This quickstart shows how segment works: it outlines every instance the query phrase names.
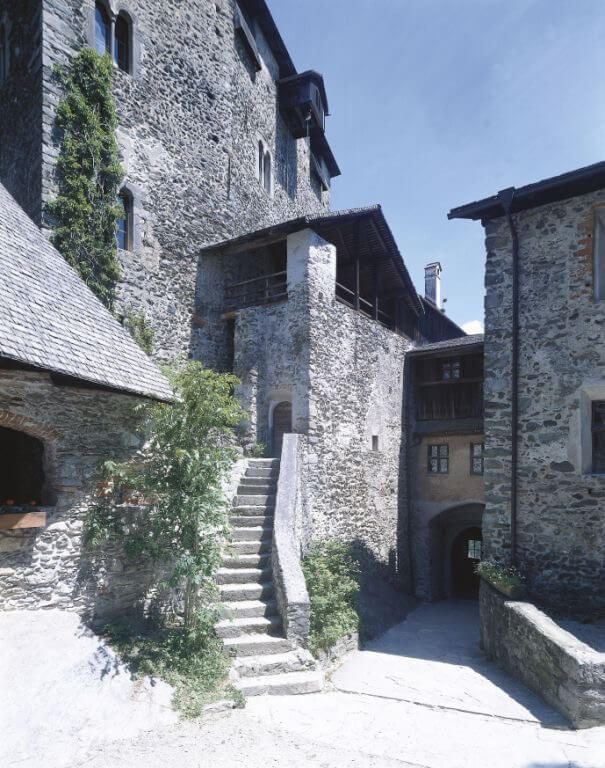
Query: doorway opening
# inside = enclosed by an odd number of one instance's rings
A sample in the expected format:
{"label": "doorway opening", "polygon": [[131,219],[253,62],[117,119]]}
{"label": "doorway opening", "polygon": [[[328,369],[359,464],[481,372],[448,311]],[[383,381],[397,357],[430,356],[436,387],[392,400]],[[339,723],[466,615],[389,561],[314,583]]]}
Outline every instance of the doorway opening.
{"label": "doorway opening", "polygon": [[481,527],[468,527],[458,533],[452,544],[451,557],[452,581],[453,595],[460,597],[478,597],[480,578],[475,572],[475,567],[481,559],[482,536]]}
{"label": "doorway opening", "polygon": [[280,458],[281,456],[284,435],[292,432],[292,406],[290,402],[283,401],[277,404],[273,410],[271,441],[271,453],[273,458]]}

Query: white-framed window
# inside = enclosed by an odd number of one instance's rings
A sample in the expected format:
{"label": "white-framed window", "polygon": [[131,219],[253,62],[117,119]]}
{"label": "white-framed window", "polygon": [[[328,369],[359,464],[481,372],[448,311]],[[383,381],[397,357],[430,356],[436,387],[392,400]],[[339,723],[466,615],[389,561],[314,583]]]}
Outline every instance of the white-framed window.
{"label": "white-framed window", "polygon": [[427,469],[429,474],[449,474],[449,444],[445,443],[441,444],[428,444]]}
{"label": "white-framed window", "polygon": [[484,455],[485,447],[484,443],[471,442],[470,447],[470,475],[484,475]]}

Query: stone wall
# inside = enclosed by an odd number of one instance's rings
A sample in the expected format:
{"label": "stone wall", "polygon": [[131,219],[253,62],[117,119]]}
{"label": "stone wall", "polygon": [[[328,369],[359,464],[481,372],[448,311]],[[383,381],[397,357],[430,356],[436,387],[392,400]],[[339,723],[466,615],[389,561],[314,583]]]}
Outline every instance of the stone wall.
{"label": "stone wall", "polygon": [[[278,111],[277,96],[278,65],[261,31],[256,32],[263,69],[255,73],[248,54],[234,33],[234,0],[142,0],[110,4],[127,10],[134,19],[137,64],[133,76],[115,68],[115,91],[119,123],[119,137],[127,183],[134,196],[135,226],[133,250],[119,253],[124,271],[119,306],[146,313],[156,330],[156,357],[167,359],[180,352],[194,352],[200,334],[195,313],[199,248],[299,214],[323,210],[329,203],[329,194],[318,195],[310,180],[308,140],[294,141]],[[57,189],[55,169],[59,141],[52,125],[60,93],[52,73],[54,63],[64,63],[83,45],[91,42],[93,0],[43,0],[44,72],[43,201],[53,198]],[[262,138],[273,154],[274,179],[270,195],[258,181],[258,138]],[[198,299],[204,288],[198,279]]]}
{"label": "stone wall", "polygon": [[481,639],[483,648],[488,658],[497,661],[507,672],[520,679],[571,721],[574,727],[581,728],[605,724],[605,653],[595,650],[561,627],[531,603],[509,601],[483,580],[480,591]]}
{"label": "stone wall", "polygon": [[[47,374],[0,370],[0,425],[31,434],[43,442],[45,455],[45,469],[50,487],[49,494],[56,503],[44,507],[47,516],[46,527],[15,530],[0,530],[0,609],[62,608],[76,610],[92,618],[100,618],[132,607],[143,602],[154,579],[154,573],[148,562],[127,560],[119,541],[113,541],[99,553],[90,556],[82,547],[82,531],[97,473],[103,460],[125,457],[140,444],[136,435],[138,418],[134,411],[140,400],[134,397],[80,388],[54,386]],[[124,515],[133,514],[133,510],[124,510]]]}
{"label": "stone wall", "polygon": [[0,6],[0,25],[4,25],[9,40],[8,76],[5,82],[0,84],[0,180],[33,220],[39,224],[41,217],[42,112],[41,0],[4,0]]}
{"label": "stone wall", "polygon": [[[591,475],[585,447],[590,451],[590,398],[605,399],[605,348],[602,344],[605,304],[593,299],[593,236],[595,207],[605,205],[605,191],[601,191],[513,215],[520,243],[519,459],[518,482],[518,561],[536,598],[561,607],[581,609],[605,607],[605,476]],[[505,562],[510,556],[510,522],[512,257],[511,240],[506,222],[502,217],[487,224],[485,373],[486,505],[484,524],[485,555]]]}
{"label": "stone wall", "polygon": [[[336,249],[308,231],[289,237],[289,274],[295,270],[290,264],[291,254],[304,243],[308,249],[304,297],[307,302],[306,318],[293,342],[299,349],[304,342],[309,344],[307,370],[296,376],[301,386],[308,388],[308,407],[298,410],[298,427],[306,424],[308,439],[307,472],[307,492],[314,537],[336,536],[358,542],[370,562],[380,570],[401,570],[402,563],[397,563],[399,503],[404,491],[402,418],[404,353],[411,345],[409,340],[390,331],[366,316],[338,302],[335,297]],[[298,358],[304,363],[306,355],[301,353]]]}

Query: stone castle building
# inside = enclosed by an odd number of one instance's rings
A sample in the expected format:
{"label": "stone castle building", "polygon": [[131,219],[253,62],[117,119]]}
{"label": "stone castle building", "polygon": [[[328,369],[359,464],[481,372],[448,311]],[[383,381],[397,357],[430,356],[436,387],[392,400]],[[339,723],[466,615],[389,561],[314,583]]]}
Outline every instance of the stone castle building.
{"label": "stone castle building", "polygon": [[[424,296],[417,293],[380,206],[332,212],[329,186],[340,171],[326,135],[328,99],[322,75],[312,70],[298,73],[264,0],[1,0],[0,5],[0,180],[22,210],[3,192],[0,203],[26,235],[31,263],[53,225],[45,206],[56,194],[59,141],[54,117],[62,92],[54,70],[89,45],[113,59],[119,145],[126,177],[119,195],[125,211],[117,241],[123,276],[118,289],[118,312],[143,312],[155,329],[155,357],[166,361],[182,354],[239,376],[241,398],[249,416],[242,433],[245,449],[263,444],[269,458],[243,469],[233,488],[239,552],[220,575],[222,587],[260,632],[260,616],[277,627],[267,605],[241,605],[274,589],[280,627],[289,641],[304,646],[308,630],[308,602],[299,560],[310,540],[335,535],[356,543],[368,566],[424,600],[477,593],[479,583],[473,567],[484,556],[520,565],[536,598],[555,605],[603,606],[601,426],[604,397],[599,380],[600,291],[605,278],[593,263],[591,235],[604,185],[601,166],[515,191],[510,228],[505,195],[453,210],[451,216],[483,219],[487,229],[486,340],[466,334],[441,311],[441,264],[427,265]],[[60,367],[28,348],[22,359],[10,353],[10,332],[0,352],[0,414],[14,429],[41,442],[48,499],[64,499],[60,478],[83,452],[87,469],[77,469],[80,500],[52,503],[27,535],[10,530],[0,537],[3,607],[55,605],[89,610],[80,585],[85,582],[97,616],[142,600],[146,585],[113,552],[102,585],[86,582],[76,524],[95,462],[127,449],[119,403],[130,409],[134,396],[168,397],[164,388],[128,387],[75,370],[73,378],[86,384],[58,390]],[[66,434],[66,413],[75,414],[95,445],[74,441],[56,453],[50,435]],[[494,610],[483,589],[484,643],[491,648]],[[68,570],[39,571],[37,549]],[[2,226],[0,244],[13,254],[10,229]],[[264,527],[275,506],[274,537],[268,539]],[[39,412],[40,385],[51,406]],[[259,583],[239,584],[249,570]],[[110,424],[97,444],[103,417]],[[31,302],[20,288],[16,302]],[[246,515],[261,526],[257,536]],[[227,635],[237,646],[247,638]]]}

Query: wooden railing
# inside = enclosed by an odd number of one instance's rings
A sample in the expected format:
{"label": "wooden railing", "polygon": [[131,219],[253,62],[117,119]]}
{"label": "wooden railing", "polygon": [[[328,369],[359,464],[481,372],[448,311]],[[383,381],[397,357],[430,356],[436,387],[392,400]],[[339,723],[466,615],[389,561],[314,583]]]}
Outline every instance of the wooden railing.
{"label": "wooden railing", "polygon": [[359,296],[359,307],[355,307],[355,292],[343,285],[337,282],[336,285],[336,299],[342,303],[352,308],[357,309],[370,317],[375,319],[383,325],[389,328],[393,328],[393,319],[386,313],[378,308],[377,312],[372,303]]}
{"label": "wooden railing", "polygon": [[287,271],[279,272],[239,282],[226,288],[226,309],[231,311],[253,306],[260,306],[287,300]]}

